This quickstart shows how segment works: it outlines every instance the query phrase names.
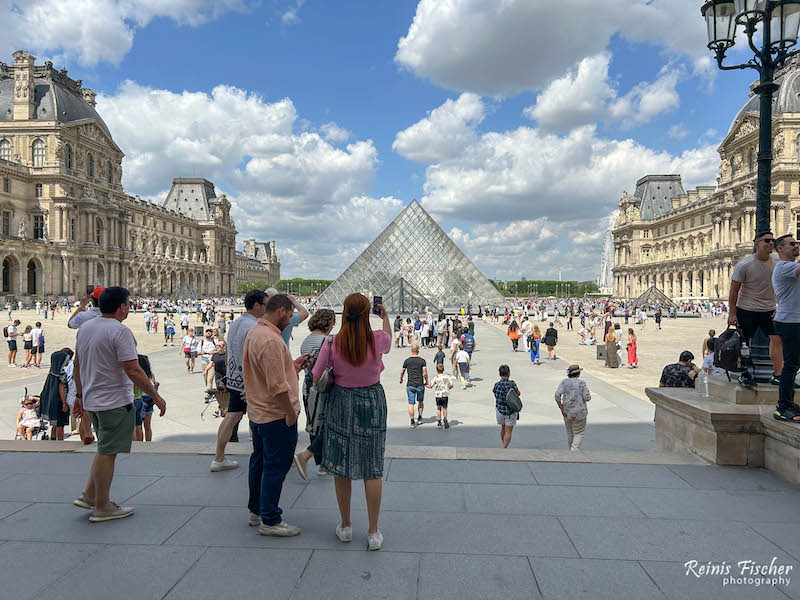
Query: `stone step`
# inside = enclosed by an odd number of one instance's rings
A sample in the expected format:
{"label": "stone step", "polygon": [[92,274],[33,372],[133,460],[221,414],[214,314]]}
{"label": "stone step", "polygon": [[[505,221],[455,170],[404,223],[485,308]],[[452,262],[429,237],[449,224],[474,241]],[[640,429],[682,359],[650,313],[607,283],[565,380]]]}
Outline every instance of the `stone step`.
{"label": "stone step", "polygon": [[[571,451],[559,449],[491,448],[480,448],[437,446],[388,445],[385,451],[385,459],[453,460],[598,463],[613,464],[647,464],[654,465],[707,464],[699,457],[677,455],[654,451]],[[132,453],[161,454],[214,455],[216,444],[208,442],[133,442]],[[96,444],[85,446],[77,442],[30,441],[32,442],[0,440],[0,452],[41,452],[96,453]],[[252,447],[247,443],[229,443],[225,452],[230,455],[245,455],[250,453]],[[298,451],[305,449],[305,444],[298,444]]]}

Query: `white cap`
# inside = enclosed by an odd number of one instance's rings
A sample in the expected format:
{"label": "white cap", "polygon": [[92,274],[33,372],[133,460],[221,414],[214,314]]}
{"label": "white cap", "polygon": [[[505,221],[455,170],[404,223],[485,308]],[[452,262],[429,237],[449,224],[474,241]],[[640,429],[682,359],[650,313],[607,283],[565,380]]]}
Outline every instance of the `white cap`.
{"label": "white cap", "polygon": [[272,287],[269,288],[265,290],[265,295],[266,293],[267,297],[271,297],[276,295],[280,293],[276,288]]}

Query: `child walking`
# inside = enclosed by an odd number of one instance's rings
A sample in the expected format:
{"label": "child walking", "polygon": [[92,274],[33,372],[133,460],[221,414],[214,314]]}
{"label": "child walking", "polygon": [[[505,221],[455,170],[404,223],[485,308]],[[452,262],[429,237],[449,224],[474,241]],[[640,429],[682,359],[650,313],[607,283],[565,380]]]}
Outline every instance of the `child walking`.
{"label": "child walking", "polygon": [[500,434],[503,448],[507,448],[510,443],[514,425],[515,426],[519,416],[519,412],[513,412],[506,402],[509,390],[513,389],[521,397],[519,389],[514,381],[510,379],[510,368],[506,365],[500,365],[499,370],[500,380],[493,386],[493,393],[495,397],[496,405],[496,416],[497,424],[501,426]]}
{"label": "child walking", "polygon": [[437,427],[449,428],[448,413],[449,391],[454,387],[453,378],[444,373],[444,363],[436,363],[437,374],[429,387],[434,390],[437,410]]}
{"label": "child walking", "polygon": [[582,369],[576,363],[567,368],[567,378],[560,383],[555,393],[555,400],[558,405],[564,419],[567,435],[568,446],[571,451],[578,451],[584,438],[588,412],[586,403],[592,398],[585,381],[578,378]]}

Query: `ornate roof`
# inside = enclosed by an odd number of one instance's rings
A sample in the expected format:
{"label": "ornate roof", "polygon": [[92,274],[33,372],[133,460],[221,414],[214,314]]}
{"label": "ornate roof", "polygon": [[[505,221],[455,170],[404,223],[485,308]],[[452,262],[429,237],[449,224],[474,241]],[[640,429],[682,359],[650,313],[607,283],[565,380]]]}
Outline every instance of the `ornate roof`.
{"label": "ornate roof", "polygon": [[[54,68],[52,63],[48,61],[42,66],[35,66],[33,82],[35,87],[34,99],[35,103],[35,119],[51,121],[55,120],[61,123],[69,123],[86,120],[94,120],[111,137],[109,129],[95,109],[85,98],[94,103],[94,93],[82,87],[82,80],[74,80],[67,76],[67,70],[63,69],[59,71]],[[14,82],[8,65],[0,62],[0,121],[13,121],[13,112]]]}
{"label": "ornate roof", "polygon": [[167,210],[173,210],[197,221],[209,221],[214,214],[214,205],[217,200],[213,183],[203,178],[174,178],[172,186],[163,205]]}
{"label": "ornate roof", "polygon": [[[796,55],[790,59],[780,70],[774,80],[780,87],[773,97],[773,118],[782,113],[795,113],[800,112],[800,61]],[[759,116],[759,97],[751,91],[750,97],[734,119],[729,129],[729,133],[733,131],[736,125],[748,115]],[[755,87],[753,83],[751,90]]]}
{"label": "ornate roof", "polygon": [[669,213],[672,209],[672,199],[685,193],[681,180],[681,175],[648,175],[637,181],[635,195],[637,208],[639,209],[640,218],[644,220],[651,220]]}

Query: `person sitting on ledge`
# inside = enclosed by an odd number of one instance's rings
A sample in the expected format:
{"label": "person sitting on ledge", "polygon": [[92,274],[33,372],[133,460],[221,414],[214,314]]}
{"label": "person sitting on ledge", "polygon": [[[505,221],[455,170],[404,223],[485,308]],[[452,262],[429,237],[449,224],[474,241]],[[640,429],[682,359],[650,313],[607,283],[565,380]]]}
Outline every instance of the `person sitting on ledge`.
{"label": "person sitting on ledge", "polygon": [[701,369],[693,363],[694,356],[690,351],[686,350],[680,354],[678,362],[664,367],[658,387],[695,388],[695,380]]}

